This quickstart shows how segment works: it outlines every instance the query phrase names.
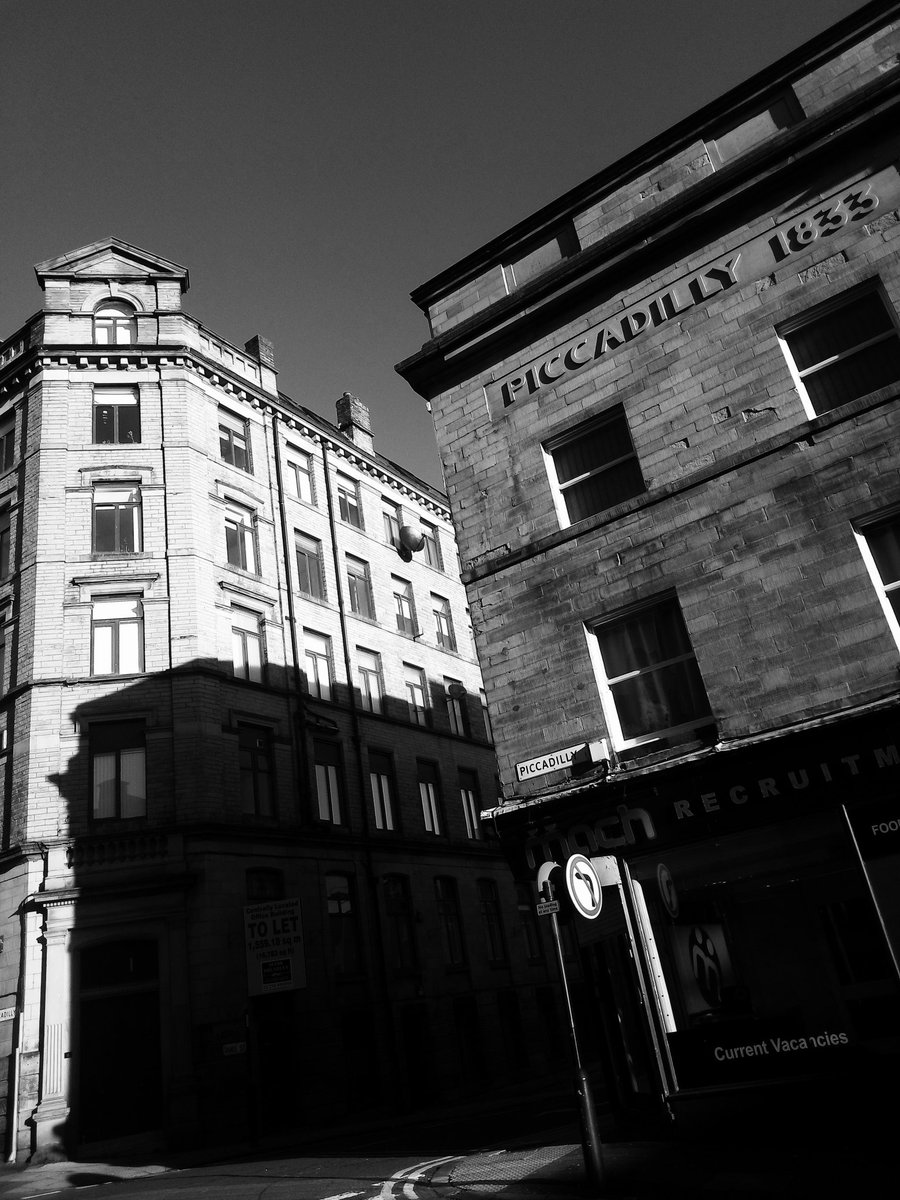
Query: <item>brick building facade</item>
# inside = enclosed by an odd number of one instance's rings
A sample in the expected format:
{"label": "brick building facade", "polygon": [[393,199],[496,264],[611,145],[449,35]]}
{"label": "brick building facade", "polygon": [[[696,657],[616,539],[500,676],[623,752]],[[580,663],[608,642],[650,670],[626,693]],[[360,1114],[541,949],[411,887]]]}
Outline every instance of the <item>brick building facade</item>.
{"label": "brick building facade", "polygon": [[443,494],[376,452],[367,407],[345,393],[334,426],[278,392],[271,345],[257,336],[242,350],[215,336],[181,309],[188,273],[175,264],[111,238],[38,265],[44,308],[0,345],[0,569],[3,811],[0,856],[0,1030],[7,1154],[19,1159],[100,1147],[215,1143],[304,1129],[364,1112],[398,1110],[545,1064],[539,1016],[553,1000],[545,950],[479,810],[494,804],[497,774],[449,511]]}
{"label": "brick building facade", "polygon": [[586,1029],[621,1112],[658,1111],[682,1123],[794,1104],[800,1087],[842,1118],[863,1099],[879,1095],[897,1060],[900,926],[898,771],[900,270],[900,5],[875,3],[515,226],[413,292],[430,323],[430,340],[397,368],[432,407],[496,738],[503,798],[491,813],[520,881],[534,882],[539,865],[579,853],[604,861],[606,899],[599,918],[577,922]]}

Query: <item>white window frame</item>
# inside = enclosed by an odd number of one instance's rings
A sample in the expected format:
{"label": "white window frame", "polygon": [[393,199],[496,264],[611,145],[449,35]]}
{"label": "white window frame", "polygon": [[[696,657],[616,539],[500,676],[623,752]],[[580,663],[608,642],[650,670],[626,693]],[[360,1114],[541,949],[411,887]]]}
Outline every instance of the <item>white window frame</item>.
{"label": "white window frame", "polygon": [[714,716],[710,713],[678,725],[656,729],[649,733],[626,739],[623,733],[612,687],[626,680],[680,663],[697,660],[688,632],[690,651],[667,658],[619,676],[607,677],[597,631],[645,611],[673,603],[680,609],[676,593],[665,593],[617,612],[607,617],[584,625],[590,659],[594,672],[602,708],[612,745],[619,751],[646,745],[714,724]]}
{"label": "white window frame", "polygon": [[136,341],[137,335],[136,308],[126,301],[108,299],[100,303],[93,312],[93,343],[99,345],[131,345]]}
{"label": "white window frame", "polygon": [[407,636],[415,636],[419,633],[412,582],[399,577],[392,575],[391,579],[394,602],[394,612],[397,631]]}
{"label": "white window frame", "polygon": [[[91,625],[91,676],[119,675],[141,673],[144,669],[144,633],[142,600],[139,595],[103,595],[92,596]],[[123,647],[123,630],[135,630],[134,645],[129,649]],[[101,630],[109,630],[109,645],[106,654],[101,650],[98,635]],[[123,663],[129,654],[132,659]]]}
{"label": "white window frame", "polygon": [[[900,322],[893,305],[884,292],[877,279],[841,292],[822,304],[817,305],[778,325],[775,332],[806,417],[811,420],[821,416],[827,416],[831,409],[818,414],[806,388],[804,380],[833,363],[846,359],[862,350],[892,338],[900,339]],[[867,296],[873,292],[879,297],[893,327],[850,348],[801,370],[797,368],[788,340],[791,335],[822,318]],[[851,403],[852,397],[843,402]]]}
{"label": "white window frame", "polygon": [[900,579],[886,582],[882,577],[868,542],[866,534],[868,530],[890,521],[900,526],[900,510],[887,513],[878,518],[861,523],[859,528],[854,527],[853,532],[864,564],[870,577],[889,629],[899,650],[900,648],[900,623],[889,598],[891,593],[900,591]]}
{"label": "white window frame", "polygon": [[[638,492],[618,500],[609,507],[573,520],[569,516],[566,500],[566,492],[588,479],[602,474],[612,468],[634,460],[643,479],[643,475],[624,405],[618,402],[593,417],[562,433],[547,440],[541,447],[556,514],[560,528],[567,528],[583,520],[589,520],[642,493]],[[561,483],[558,474],[554,455],[558,450],[604,426],[614,424],[618,419],[623,422],[632,447],[632,452],[604,462],[578,476]]]}
{"label": "white window frame", "polygon": [[264,628],[263,618],[260,613],[233,604],[230,611],[231,627],[232,663],[235,678],[262,683],[265,663]]}
{"label": "white window frame", "polygon": [[393,774],[371,769],[371,758],[369,775],[376,830],[389,832],[396,831],[393,790]]}
{"label": "white window frame", "polygon": [[14,466],[16,458],[16,447],[15,443],[16,431],[16,424],[14,418],[0,424],[0,473],[4,473]]}
{"label": "white window frame", "polygon": [[466,827],[467,837],[471,840],[482,840],[483,833],[479,817],[479,807],[477,794],[474,790],[463,786],[462,780],[460,777],[459,790]]}
{"label": "white window frame", "polygon": [[317,813],[320,820],[336,825],[342,824],[341,797],[341,784],[338,763],[320,762],[315,755],[319,752],[315,750],[314,756],[317,802]]}
{"label": "white window frame", "polygon": [[[253,461],[251,451],[250,426],[249,421],[224,409],[219,408],[218,415],[219,456],[221,461],[247,474],[253,474]],[[243,451],[246,462],[246,467],[234,461],[235,456],[234,452],[236,445],[235,438],[243,445],[237,445],[238,449]],[[231,458],[222,452],[222,444],[224,440],[231,450]]]}
{"label": "white window frame", "polygon": [[[441,836],[440,805],[440,800],[436,783],[431,780],[424,780],[419,778],[417,779],[425,831],[436,836]],[[437,775],[437,768],[434,769]]]}
{"label": "white window frame", "polygon": [[[354,616],[371,621],[375,621],[375,611],[374,598],[372,589],[369,563],[350,554],[345,554],[345,569],[350,613]],[[360,587],[365,598],[365,604],[359,608],[354,605],[354,595],[359,599]]]}
{"label": "white window frame", "polygon": [[381,655],[376,652],[357,646],[357,668],[359,679],[360,703],[363,710],[378,714],[383,713],[384,701],[384,686]]}
{"label": "white window frame", "polygon": [[[142,552],[142,493],[139,485],[122,482],[97,483],[93,488],[92,503],[92,552],[96,554],[137,554]],[[122,522],[122,514],[130,512],[130,529],[133,545],[133,549],[123,549],[119,546],[110,550],[97,548],[97,517],[99,509],[114,507],[119,514],[116,540],[121,544]]]}
{"label": "white window frame", "polygon": [[338,499],[338,512],[341,521],[353,528],[363,530],[364,526],[358,481],[342,474],[336,474],[336,487]]}
{"label": "white window frame", "polygon": [[[229,566],[253,574],[258,574],[258,562],[256,532],[256,515],[253,510],[228,499],[225,503],[226,559]],[[235,545],[239,552],[240,562],[234,562],[228,556],[228,531],[230,527],[236,539]]]}
{"label": "white window frame", "polygon": [[312,630],[303,628],[306,686],[306,690],[309,695],[322,700],[331,700],[333,696],[334,674],[331,638]]}
{"label": "white window frame", "polygon": [[383,523],[385,540],[388,545],[399,545],[400,529],[402,520],[401,511],[401,506],[383,497],[382,502]]}
{"label": "white window frame", "polygon": [[[93,445],[141,445],[141,409],[139,391],[138,387],[123,387],[100,385],[95,385],[92,390],[91,435]],[[132,440],[119,438],[119,409],[137,409],[138,438]],[[102,442],[97,437],[97,421],[98,409],[109,408],[114,410],[113,420],[115,437],[112,441]]]}
{"label": "white window frame", "polygon": [[463,699],[454,697],[449,689],[453,686],[463,686],[460,680],[445,677],[443,681],[448,718],[451,732],[456,736],[463,737],[468,737],[467,716]]}
{"label": "white window frame", "polygon": [[[430,711],[428,705],[428,694],[427,677],[424,670],[411,664],[404,664],[404,681],[407,694],[407,704],[409,719],[412,723],[423,727],[430,725]],[[417,701],[421,693],[421,704]]]}
{"label": "white window frame", "polygon": [[[304,533],[299,530],[294,530],[295,550],[295,559],[297,570],[297,589],[300,594],[306,597],[323,601],[327,599],[322,554],[322,541]],[[302,586],[300,564],[301,553],[307,563],[308,572],[311,584],[315,579],[319,590],[309,590]]]}
{"label": "white window frame", "polygon": [[443,572],[444,568],[439,536],[437,528],[429,523],[421,521],[421,528],[424,536],[423,549],[426,564],[436,570]]}
{"label": "white window frame", "polygon": [[295,450],[291,447],[288,451],[287,464],[289,477],[292,484],[292,493],[294,497],[302,502],[316,507],[316,495],[313,462],[313,456],[303,451]]}
{"label": "white window frame", "polygon": [[456,652],[458,648],[450,603],[450,599],[431,593],[432,609],[435,621],[435,636],[437,645],[443,649]]}

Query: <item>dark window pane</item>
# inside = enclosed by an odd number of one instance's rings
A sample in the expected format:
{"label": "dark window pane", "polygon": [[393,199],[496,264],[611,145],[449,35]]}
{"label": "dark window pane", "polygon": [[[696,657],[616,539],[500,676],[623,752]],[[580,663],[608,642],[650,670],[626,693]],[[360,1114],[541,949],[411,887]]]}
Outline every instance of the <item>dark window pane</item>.
{"label": "dark window pane", "polygon": [[710,708],[698,667],[694,659],[659,669],[613,685],[611,689],[624,738],[635,738],[691,722],[710,713]]}
{"label": "dark window pane", "polygon": [[797,367],[801,371],[894,328],[879,294],[872,292],[819,317],[788,335],[787,339]]}
{"label": "dark window pane", "polygon": [[618,464],[566,489],[564,495],[569,520],[573,523],[586,517],[603,511],[645,491],[645,485],[637,459],[631,459]]}
{"label": "dark window pane", "polygon": [[900,343],[892,338],[868,347],[805,377],[803,381],[816,413],[827,412],[840,405],[889,385],[900,378]]}

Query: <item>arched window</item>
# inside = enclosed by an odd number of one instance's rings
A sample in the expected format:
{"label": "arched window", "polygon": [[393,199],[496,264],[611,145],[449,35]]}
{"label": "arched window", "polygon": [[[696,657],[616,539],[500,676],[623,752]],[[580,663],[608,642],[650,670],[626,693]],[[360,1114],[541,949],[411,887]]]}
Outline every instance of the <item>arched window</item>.
{"label": "arched window", "polygon": [[132,344],[136,339],[136,326],[135,313],[132,306],[122,301],[103,302],[94,312],[94,342],[98,344]]}

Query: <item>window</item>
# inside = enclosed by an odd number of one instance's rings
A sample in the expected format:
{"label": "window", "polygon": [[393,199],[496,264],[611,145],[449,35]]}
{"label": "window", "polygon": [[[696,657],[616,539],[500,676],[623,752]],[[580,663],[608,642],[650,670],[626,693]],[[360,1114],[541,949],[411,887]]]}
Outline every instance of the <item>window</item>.
{"label": "window", "polygon": [[545,459],[561,526],[565,527],[592,515],[602,512],[646,490],[622,406],[617,406],[603,415],[546,444]]}
{"label": "window", "polygon": [[461,966],[465,964],[465,950],[457,885],[455,879],[447,877],[436,877],[435,882],[435,894],[445,960],[448,966]]}
{"label": "window", "polygon": [[11,563],[11,524],[10,509],[0,512],[0,578],[4,578],[10,573]]}
{"label": "window", "polygon": [[388,500],[383,500],[383,518],[385,541],[391,545],[398,545],[400,537],[400,506]]}
{"label": "window", "polygon": [[485,690],[481,689],[480,694],[481,709],[484,728],[486,738],[489,743],[493,743],[493,734]]}
{"label": "window", "polygon": [[220,409],[219,414],[219,438],[220,456],[223,461],[246,472],[251,472],[248,422]]}
{"label": "window", "polygon": [[480,802],[477,772],[460,768],[459,773],[459,788],[466,828],[467,837],[472,840],[479,840],[483,837],[479,818]]}
{"label": "window", "polygon": [[888,517],[865,527],[856,535],[864,561],[868,569],[893,636],[900,647],[900,513],[895,513]]}
{"label": "window", "polygon": [[131,344],[136,341],[136,326],[135,311],[130,304],[119,302],[105,302],[95,309],[93,321],[94,331],[94,340],[95,344],[115,345]]}
{"label": "window", "polygon": [[507,291],[511,292],[558,262],[578,251],[579,246],[573,225],[566,224],[549,240],[529,247],[519,253],[515,259],[503,264],[503,270]]}
{"label": "window", "polygon": [[233,672],[236,678],[257,682],[261,682],[263,670],[263,648],[262,621],[259,613],[236,606],[232,606],[231,612]]}
{"label": "window", "polygon": [[395,616],[397,628],[400,632],[411,635],[416,635],[417,628],[412,587],[410,582],[392,575],[392,582],[395,610]]}
{"label": "window", "polygon": [[15,460],[15,425],[14,421],[0,427],[0,472],[5,472],[11,468]]}
{"label": "window", "polygon": [[97,387],[93,388],[93,441],[100,444],[132,444],[141,442],[140,408],[138,388]]}
{"label": "window", "polygon": [[[0,611],[0,695],[4,694],[8,689],[6,681],[7,639],[7,627],[10,617],[9,609],[4,609]],[[5,727],[1,733],[5,735]]]}
{"label": "window", "polygon": [[91,674],[96,675],[137,673],[143,670],[143,625],[141,600],[137,597],[114,596],[110,597],[94,597],[92,604],[92,659]]}
{"label": "window", "polygon": [[446,650],[456,651],[457,647],[449,600],[433,593],[431,596],[432,608],[435,621],[436,639],[438,645]]}
{"label": "window", "polygon": [[368,563],[346,554],[346,566],[349,602],[351,613],[371,620],[375,617]]}
{"label": "window", "polygon": [[357,664],[361,706],[364,710],[375,713],[383,713],[383,681],[380,655],[357,646]]}
{"label": "window", "polygon": [[422,669],[404,663],[409,720],[418,725],[427,726],[430,722],[429,711],[427,704],[427,685],[425,673]]}
{"label": "window", "polygon": [[272,758],[271,733],[268,729],[246,724],[239,724],[238,731],[239,766],[242,814],[254,816],[271,816],[274,812],[273,764]]}
{"label": "window", "polygon": [[139,487],[124,485],[96,485],[93,495],[93,549],[95,553],[136,553],[141,551],[141,495]]}
{"label": "window", "polygon": [[359,501],[358,486],[355,481],[339,474],[337,482],[338,506],[341,520],[357,528],[362,529],[362,516]]}
{"label": "window", "polygon": [[900,341],[893,317],[879,291],[870,286],[841,296],[781,326],[777,332],[808,416],[826,413],[845,403],[900,380]]}
{"label": "window", "polygon": [[334,824],[340,824],[342,819],[341,804],[341,764],[340,747],[336,743],[317,740],[314,745],[315,770],[317,798],[317,813],[320,820]]}
{"label": "window", "polygon": [[245,892],[247,904],[255,904],[267,901],[282,900],[285,896],[285,889],[284,872],[275,868],[263,868],[258,867],[247,869],[245,873]]}
{"label": "window", "polygon": [[145,745],[145,724],[140,719],[91,725],[89,735],[92,801],[92,812],[94,819],[134,818],[146,816]]}
{"label": "window", "polygon": [[332,674],[331,639],[304,628],[303,633],[306,670],[306,687],[309,695],[328,701],[332,698]]}
{"label": "window", "polygon": [[477,884],[481,919],[485,934],[489,963],[496,965],[507,962],[507,953],[497,883],[491,879],[480,879]]}
{"label": "window", "polygon": [[437,570],[443,570],[443,564],[437,528],[422,521],[421,526],[424,537],[423,550],[426,563]]}
{"label": "window", "polygon": [[355,878],[348,874],[328,873],[325,877],[325,884],[329,931],[334,972],[337,978],[360,975],[363,970],[362,943],[360,930]]}
{"label": "window", "polygon": [[376,829],[390,831],[395,829],[394,802],[393,764],[390,754],[375,750],[369,750],[369,773]]}
{"label": "window", "polygon": [[426,832],[436,835],[441,834],[441,827],[439,807],[439,777],[438,770],[435,764],[417,759],[417,770],[419,791],[424,825]]}
{"label": "window", "polygon": [[386,958],[388,967],[395,971],[413,971],[418,967],[418,957],[415,936],[415,928],[409,881],[405,875],[386,875],[382,881],[386,920]]}
{"label": "window", "polygon": [[469,732],[466,702],[466,689],[460,681],[444,677],[444,692],[449,724],[452,733],[458,736],[468,736]]}
{"label": "window", "polygon": [[289,488],[297,498],[311,505],[315,505],[315,495],[313,477],[313,465],[311,455],[302,452],[291,450],[292,458],[287,459],[287,475]]}
{"label": "window", "polygon": [[313,598],[322,600],[326,599],[322,554],[322,545],[320,541],[295,530],[295,546],[298,580],[298,589],[300,593]]}
{"label": "window", "polygon": [[251,510],[231,502],[226,502],[225,532],[226,536],[226,557],[229,564],[251,573],[257,573],[257,560],[254,521],[254,515]]}
{"label": "window", "polygon": [[711,724],[709,704],[680,609],[674,596],[628,611],[620,617],[594,626],[589,644],[595,661],[607,724],[615,745],[622,749],[661,738],[671,738]]}

